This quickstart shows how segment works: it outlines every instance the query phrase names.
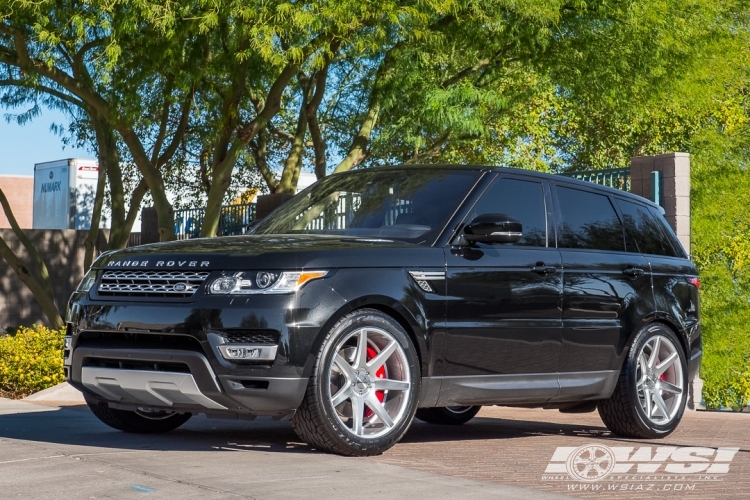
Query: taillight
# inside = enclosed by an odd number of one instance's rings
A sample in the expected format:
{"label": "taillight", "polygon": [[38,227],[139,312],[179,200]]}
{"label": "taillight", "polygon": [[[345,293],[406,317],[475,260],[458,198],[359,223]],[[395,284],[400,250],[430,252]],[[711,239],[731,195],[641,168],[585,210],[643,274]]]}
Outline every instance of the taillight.
{"label": "taillight", "polygon": [[697,288],[698,289],[700,289],[700,279],[698,278],[690,278],[689,280],[691,284]]}

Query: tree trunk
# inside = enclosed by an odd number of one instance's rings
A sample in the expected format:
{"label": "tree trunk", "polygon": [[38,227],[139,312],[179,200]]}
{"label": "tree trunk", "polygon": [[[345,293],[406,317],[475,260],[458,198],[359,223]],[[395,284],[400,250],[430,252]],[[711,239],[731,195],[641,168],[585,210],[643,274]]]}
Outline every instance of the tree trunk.
{"label": "tree trunk", "polygon": [[213,181],[209,191],[204,218],[202,222],[200,234],[201,237],[212,237],[216,236],[220,221],[221,209],[226,192],[231,182],[231,174],[235,165],[240,142],[236,142],[229,150],[226,157],[214,167]]}
{"label": "tree trunk", "polygon": [[100,154],[98,170],[98,179],[92,216],[90,227],[84,244],[85,248],[84,265],[84,272],[88,271],[92,264],[97,240],[98,239],[101,216],[106,180],[106,169]]}
{"label": "tree trunk", "polygon": [[286,160],[279,185],[275,192],[295,194],[301,168],[304,149],[304,141],[307,130],[307,123],[306,106],[307,108],[306,90],[303,90],[302,103],[300,107],[297,125],[289,154]]}
{"label": "tree trunk", "polygon": [[379,112],[379,104],[373,104],[370,108],[359,130],[352,143],[352,145],[347,155],[337,166],[333,172],[336,173],[350,170],[361,162],[366,156],[367,149],[372,131],[376,123]]}

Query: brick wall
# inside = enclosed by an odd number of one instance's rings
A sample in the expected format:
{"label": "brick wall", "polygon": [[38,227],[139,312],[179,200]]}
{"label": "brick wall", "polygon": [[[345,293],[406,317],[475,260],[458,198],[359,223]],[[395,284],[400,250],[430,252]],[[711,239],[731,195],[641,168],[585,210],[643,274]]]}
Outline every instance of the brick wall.
{"label": "brick wall", "polygon": [[[27,230],[25,232],[42,256],[50,273],[56,295],[56,303],[63,316],[67,302],[83,276],[84,244],[88,231],[64,230]],[[9,326],[30,325],[36,323],[48,324],[47,318],[31,293],[6,262],[0,256],[0,331]],[[25,263],[31,263],[28,255],[11,229],[0,229],[0,236]]]}
{"label": "brick wall", "polygon": [[[32,228],[33,218],[33,176],[20,176],[0,175],[0,188],[4,193],[8,200],[14,215],[19,225],[23,229],[28,229]],[[0,209],[0,228],[10,228],[9,223],[2,209]]]}

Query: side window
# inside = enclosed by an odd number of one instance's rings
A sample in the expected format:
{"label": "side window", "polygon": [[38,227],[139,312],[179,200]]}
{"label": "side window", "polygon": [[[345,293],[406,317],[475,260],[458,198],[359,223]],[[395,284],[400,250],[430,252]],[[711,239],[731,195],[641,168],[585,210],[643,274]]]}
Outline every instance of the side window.
{"label": "side window", "polygon": [[497,178],[476,203],[468,218],[470,220],[479,215],[490,213],[506,214],[519,220],[522,224],[523,236],[514,246],[532,246],[547,247],[546,226],[546,213],[544,195],[542,183],[538,182],[504,178]]}
{"label": "side window", "polygon": [[589,249],[619,251],[625,251],[622,225],[608,197],[603,195],[567,187],[556,186],[557,195],[560,205],[562,224],[562,236],[560,244],[560,248]]}
{"label": "side window", "polygon": [[666,222],[659,212],[655,209],[617,198],[617,203],[624,217],[626,231],[630,240],[635,240],[641,253],[666,256],[684,257],[680,244],[672,241],[672,233]]}

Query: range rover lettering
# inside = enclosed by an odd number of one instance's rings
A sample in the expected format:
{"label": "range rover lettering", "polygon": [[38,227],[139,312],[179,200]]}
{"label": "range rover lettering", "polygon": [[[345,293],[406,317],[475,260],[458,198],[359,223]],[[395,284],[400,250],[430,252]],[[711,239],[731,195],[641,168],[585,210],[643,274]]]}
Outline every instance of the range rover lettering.
{"label": "range rover lettering", "polygon": [[656,204],[628,193],[563,177],[501,168],[448,166],[376,168],[332,175],[307,188],[241,236],[158,243],[102,254],[72,297],[68,308],[65,368],[68,381],[83,392],[92,412],[107,425],[126,432],[150,433],[174,430],[193,415],[290,418],[295,432],[311,446],[334,453],[363,456],[381,453],[400,440],[415,418],[434,424],[463,424],[475,416],[482,405],[537,407],[570,412],[597,411],[614,435],[653,439],[669,435],[679,423],[686,405],[688,384],[697,372],[702,354],[697,273]]}

